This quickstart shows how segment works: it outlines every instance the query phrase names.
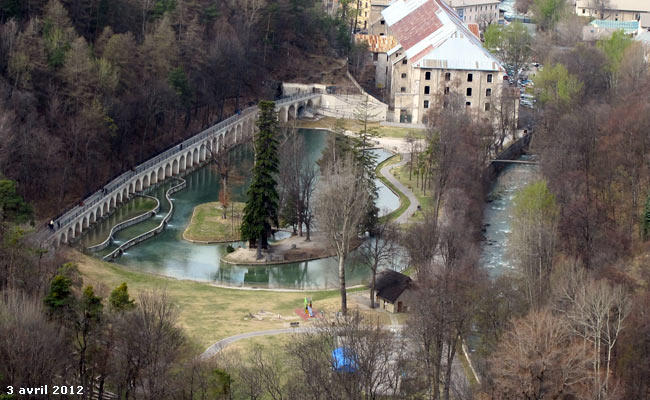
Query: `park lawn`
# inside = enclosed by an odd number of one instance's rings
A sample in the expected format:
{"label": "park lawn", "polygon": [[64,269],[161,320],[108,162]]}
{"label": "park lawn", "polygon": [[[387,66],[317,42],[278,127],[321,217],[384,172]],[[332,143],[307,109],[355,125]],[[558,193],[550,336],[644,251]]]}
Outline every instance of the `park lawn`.
{"label": "park lawn", "polygon": [[[416,138],[423,139],[425,138],[425,133],[422,129],[387,126],[383,126],[378,122],[373,122],[369,123],[369,128],[376,128],[381,137],[404,138],[411,132]],[[299,128],[316,129],[328,129],[333,130],[337,119],[333,117],[325,117],[317,121],[299,120]],[[356,131],[360,128],[359,124],[356,120],[344,119],[344,126],[346,130],[352,131]]]}
{"label": "park lawn", "polygon": [[[244,290],[223,288],[207,283],[176,279],[135,271],[114,263],[109,263],[68,248],[63,254],[66,258],[77,263],[85,285],[92,285],[103,297],[107,297],[111,290],[123,282],[127,283],[130,295],[136,299],[139,292],[158,289],[164,289],[169,297],[179,307],[179,323],[185,330],[190,340],[202,350],[221,339],[241,333],[272,329],[288,328],[291,321],[300,321],[301,327],[308,323],[296,318],[294,310],[303,306],[304,297],[312,297],[315,310],[324,310],[328,316],[340,309],[339,290],[317,291],[294,291]],[[261,310],[282,315],[283,320],[265,318],[261,320],[251,319],[249,313],[256,314]],[[382,322],[389,324],[389,319],[377,311],[365,311],[364,313],[380,316]],[[348,296],[348,307],[352,310],[357,307]],[[365,289],[349,289],[348,293]]]}
{"label": "park lawn", "polygon": [[415,222],[420,222],[424,220],[424,213],[428,211],[432,211],[434,205],[433,192],[428,190],[426,196],[420,187],[417,187],[416,182],[417,177],[414,173],[409,181],[409,165],[405,165],[402,167],[398,167],[391,170],[393,176],[405,185],[410,188],[417,198],[423,211],[416,211],[410,221]]}
{"label": "park lawn", "polygon": [[[195,206],[191,220],[183,234],[183,238],[190,241],[203,242],[220,242],[237,241],[241,240],[240,235],[241,216],[246,203],[238,202],[231,203],[228,208],[227,215],[227,220],[222,218],[222,202],[210,202]],[[234,214],[234,232],[233,229],[233,212]],[[234,204],[234,210],[232,209]]]}

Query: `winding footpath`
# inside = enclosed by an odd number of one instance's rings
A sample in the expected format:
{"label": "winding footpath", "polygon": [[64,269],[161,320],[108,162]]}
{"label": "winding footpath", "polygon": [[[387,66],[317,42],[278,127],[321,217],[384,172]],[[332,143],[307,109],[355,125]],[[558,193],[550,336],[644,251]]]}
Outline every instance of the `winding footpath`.
{"label": "winding footpath", "polygon": [[261,336],[294,333],[304,333],[307,328],[287,328],[285,329],[279,329],[250,332],[240,334],[228,337],[217,342],[210,346],[200,357],[206,359],[213,356],[231,344],[244,339]]}
{"label": "winding footpath", "polygon": [[410,154],[406,153],[401,153],[403,159],[399,163],[387,165],[381,168],[380,173],[382,175],[390,182],[401,192],[409,198],[410,204],[408,208],[400,215],[395,220],[396,223],[401,224],[406,223],[412,217],[420,203],[412,191],[393,176],[390,171],[393,167],[400,167],[406,165],[406,163],[410,161]]}

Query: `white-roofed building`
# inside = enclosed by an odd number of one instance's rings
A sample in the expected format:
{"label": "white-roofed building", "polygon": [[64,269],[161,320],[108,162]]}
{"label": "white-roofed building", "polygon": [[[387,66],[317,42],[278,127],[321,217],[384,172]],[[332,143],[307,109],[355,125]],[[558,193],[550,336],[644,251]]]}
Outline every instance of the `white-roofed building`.
{"label": "white-roofed building", "polygon": [[389,109],[389,116],[393,121],[419,123],[425,123],[430,107],[446,107],[445,96],[457,91],[464,95],[466,106],[479,113],[485,113],[490,111],[494,99],[500,96],[505,70],[496,58],[483,48],[479,38],[471,32],[450,6],[440,0],[397,0],[382,13],[399,44],[387,53],[391,71]]}
{"label": "white-roofed building", "polygon": [[650,0],[608,0],[604,2],[601,0],[576,0],[575,5],[577,15],[592,17],[599,19],[617,21],[640,21],[642,13],[650,13]]}

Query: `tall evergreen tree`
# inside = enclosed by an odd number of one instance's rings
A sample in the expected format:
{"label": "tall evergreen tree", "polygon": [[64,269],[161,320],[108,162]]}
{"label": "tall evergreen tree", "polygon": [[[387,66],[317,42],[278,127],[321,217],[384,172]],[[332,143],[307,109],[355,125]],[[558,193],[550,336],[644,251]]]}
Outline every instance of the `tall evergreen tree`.
{"label": "tall evergreen tree", "polygon": [[271,231],[272,224],[278,226],[278,194],[276,190],[276,176],[279,171],[278,146],[277,136],[278,132],[278,125],[274,101],[261,101],[259,105],[257,125],[258,129],[254,139],[255,157],[252,181],[247,193],[247,200],[241,227],[242,240],[249,240],[249,247],[257,246],[257,259],[262,258],[261,249],[267,247],[267,239]]}

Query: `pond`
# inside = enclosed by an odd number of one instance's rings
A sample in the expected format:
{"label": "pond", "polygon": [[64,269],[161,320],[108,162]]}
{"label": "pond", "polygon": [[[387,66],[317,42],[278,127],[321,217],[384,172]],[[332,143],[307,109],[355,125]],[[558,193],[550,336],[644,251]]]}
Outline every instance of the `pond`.
{"label": "pond", "polygon": [[[230,265],[219,261],[226,250],[226,244],[216,244],[206,245],[187,242],[180,237],[191,218],[194,207],[205,202],[218,201],[220,179],[214,168],[207,166],[186,175],[187,187],[173,195],[174,213],[167,227],[162,233],[127,250],[116,262],[134,270],[177,278],[211,282],[229,286],[244,286],[270,288],[311,289],[328,289],[338,287],[338,265],[335,257],[305,262],[269,266]],[[253,162],[252,144],[235,149],[233,155],[236,161],[231,177],[232,196],[235,201],[244,201]],[[298,133],[304,136],[306,150],[303,162],[315,164],[326,145],[329,131],[301,129]],[[348,286],[366,284],[370,269],[350,260],[345,267]],[[115,238],[119,243],[158,224],[166,210],[164,205],[159,216],[116,233]],[[399,198],[377,179],[379,191],[377,206],[385,212],[389,212],[399,207]],[[167,183],[151,191],[150,195],[163,200],[164,192],[173,184]],[[390,152],[380,149],[375,151],[378,163],[391,156]],[[287,233],[276,234],[276,240],[286,237]],[[97,255],[106,254],[115,247],[112,246]],[[244,243],[233,243],[234,248]],[[160,200],[163,205],[167,202]]]}

